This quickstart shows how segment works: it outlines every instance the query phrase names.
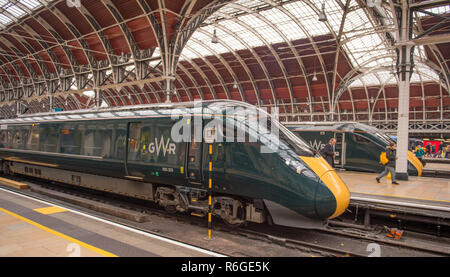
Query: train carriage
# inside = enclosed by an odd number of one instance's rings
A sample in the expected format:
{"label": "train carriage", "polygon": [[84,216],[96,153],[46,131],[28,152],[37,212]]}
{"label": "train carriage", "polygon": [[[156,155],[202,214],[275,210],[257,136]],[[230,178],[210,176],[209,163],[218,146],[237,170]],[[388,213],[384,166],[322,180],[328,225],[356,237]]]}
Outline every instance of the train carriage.
{"label": "train carriage", "polygon": [[[286,124],[287,128],[306,141],[317,151],[320,151],[323,146],[332,138],[336,138],[336,143],[335,148],[337,155],[335,158],[335,167],[350,170],[370,172],[380,172],[384,168],[379,159],[380,155],[393,140],[388,136],[374,127],[364,124],[355,122],[323,123],[319,123]],[[408,151],[408,174],[421,176],[423,169],[423,165],[411,151]]]}
{"label": "train carriage", "polygon": [[[0,121],[0,156],[3,172],[26,175],[154,201],[170,211],[191,212],[205,215],[208,210],[207,191],[208,187],[209,147],[202,138],[209,130],[226,137],[224,141],[217,139],[212,143],[213,214],[220,217],[230,225],[239,225],[247,221],[260,223],[268,221],[283,225],[299,227],[318,226],[326,219],[338,216],[344,212],[349,203],[350,194],[346,186],[331,167],[306,143],[297,137],[263,111],[259,111],[259,118],[268,117],[271,127],[278,127],[279,135],[274,138],[265,126],[248,124],[237,116],[226,113],[230,108],[257,109],[251,105],[235,101],[205,101],[198,103],[163,104],[114,109],[100,109],[77,112],[62,112],[22,117]],[[262,153],[261,147],[267,147],[267,140],[278,145],[274,152]],[[236,141],[235,135],[240,132],[245,134],[246,141]],[[213,122],[220,117],[222,126]],[[254,135],[263,129],[265,135]],[[227,123],[234,127],[229,130]]]}

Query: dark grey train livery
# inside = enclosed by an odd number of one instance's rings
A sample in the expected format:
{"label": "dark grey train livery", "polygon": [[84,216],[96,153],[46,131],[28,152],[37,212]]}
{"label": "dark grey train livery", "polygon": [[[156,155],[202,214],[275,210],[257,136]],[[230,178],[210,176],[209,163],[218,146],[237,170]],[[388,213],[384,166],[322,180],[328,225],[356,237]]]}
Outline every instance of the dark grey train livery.
{"label": "dark grey train livery", "polygon": [[[380,172],[384,167],[380,162],[380,155],[393,140],[388,136],[376,128],[368,125],[356,122],[312,122],[308,123],[292,123],[286,124],[287,128],[304,140],[310,143],[311,146],[318,151],[332,138],[336,138],[336,144],[335,149],[338,154],[335,158],[335,166],[349,170],[373,172]],[[421,176],[423,169],[423,165],[411,151],[408,151],[408,174]]]}
{"label": "dark grey train livery", "polygon": [[[233,121],[235,128],[239,128],[239,118],[226,116],[226,109],[232,107],[257,108],[246,103],[234,101],[203,101],[198,108],[198,103],[163,104],[140,106],[132,108],[102,109],[79,112],[64,112],[30,116],[0,121],[0,156],[3,172],[26,175],[154,201],[170,211],[191,212],[205,215],[208,210],[207,192],[208,184],[208,148],[206,142],[175,142],[172,133],[174,125],[178,123],[193,126],[194,121],[201,120],[201,133],[212,119],[203,119],[205,110],[214,108],[214,116],[221,116],[225,122]],[[276,121],[271,124],[279,127],[278,150],[272,153],[261,153],[260,148],[263,144],[260,137],[253,142],[213,142],[213,213],[232,225],[238,225],[248,221],[260,223],[270,219],[277,224],[299,226],[285,221],[302,220],[316,222],[335,217],[344,212],[349,202],[349,191],[339,177],[311,147]],[[251,136],[250,130],[253,126],[247,126],[246,137]],[[173,115],[178,116],[179,120],[173,120]]]}

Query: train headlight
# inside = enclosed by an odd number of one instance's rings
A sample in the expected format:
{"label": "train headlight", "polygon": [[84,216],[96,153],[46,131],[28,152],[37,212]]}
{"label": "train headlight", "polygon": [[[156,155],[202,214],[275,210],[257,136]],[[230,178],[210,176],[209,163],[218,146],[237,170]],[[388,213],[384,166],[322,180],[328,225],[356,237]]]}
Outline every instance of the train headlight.
{"label": "train headlight", "polygon": [[309,168],[300,161],[294,159],[288,158],[285,159],[285,164],[295,171],[298,174],[300,174],[310,178],[315,178],[317,177],[315,173]]}
{"label": "train headlight", "polygon": [[296,167],[296,172],[310,178],[317,178],[317,176],[313,171],[306,167],[302,165],[300,165]]}

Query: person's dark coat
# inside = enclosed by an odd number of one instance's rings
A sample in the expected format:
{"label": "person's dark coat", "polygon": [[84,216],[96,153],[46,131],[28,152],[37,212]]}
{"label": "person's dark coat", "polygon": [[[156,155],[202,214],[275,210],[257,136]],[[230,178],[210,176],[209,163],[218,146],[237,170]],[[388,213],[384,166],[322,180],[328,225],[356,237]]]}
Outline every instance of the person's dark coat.
{"label": "person's dark coat", "polygon": [[432,145],[428,144],[426,146],[427,153],[431,153],[431,146]]}
{"label": "person's dark coat", "polygon": [[324,148],[321,150],[321,154],[328,163],[333,167],[334,167],[334,155],[333,146],[329,143],[327,144],[326,144]]}
{"label": "person's dark coat", "polygon": [[390,167],[394,167],[395,169],[396,161],[396,150],[388,149],[386,149],[386,156],[389,161],[386,165],[386,166]]}

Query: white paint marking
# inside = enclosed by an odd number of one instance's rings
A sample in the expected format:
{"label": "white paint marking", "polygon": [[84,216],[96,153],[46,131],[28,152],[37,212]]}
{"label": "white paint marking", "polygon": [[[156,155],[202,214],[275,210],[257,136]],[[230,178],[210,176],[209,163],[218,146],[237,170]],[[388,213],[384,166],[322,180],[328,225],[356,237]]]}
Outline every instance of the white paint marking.
{"label": "white paint marking", "polygon": [[136,233],[155,239],[168,243],[183,247],[192,250],[205,254],[210,255],[216,257],[227,257],[227,256],[194,246],[180,242],[176,241],[160,236],[159,236],[142,231],[120,224],[113,222],[108,221],[94,216],[65,207],[52,203],[34,198],[1,188],[0,190],[13,194],[42,203],[49,206],[54,206],[65,209],[73,213],[80,215],[120,228]]}

